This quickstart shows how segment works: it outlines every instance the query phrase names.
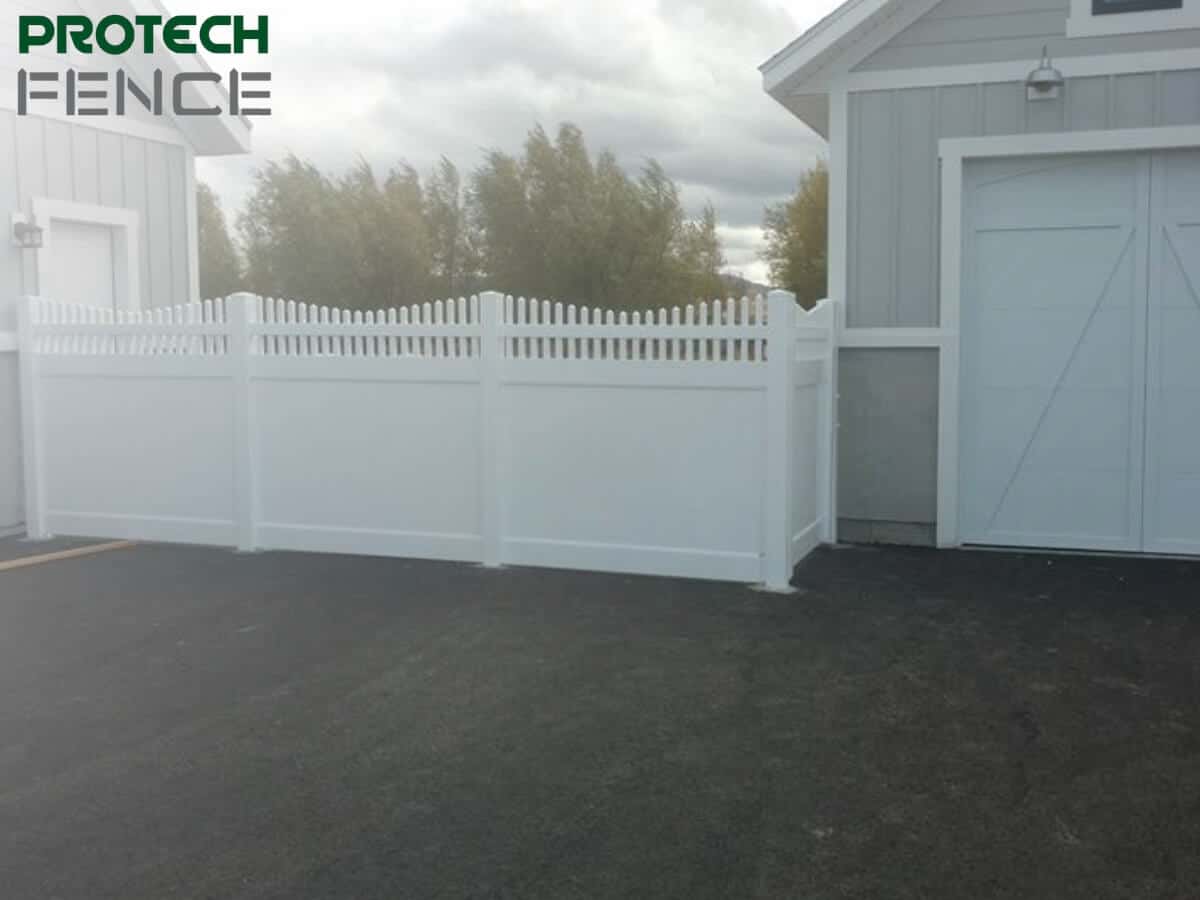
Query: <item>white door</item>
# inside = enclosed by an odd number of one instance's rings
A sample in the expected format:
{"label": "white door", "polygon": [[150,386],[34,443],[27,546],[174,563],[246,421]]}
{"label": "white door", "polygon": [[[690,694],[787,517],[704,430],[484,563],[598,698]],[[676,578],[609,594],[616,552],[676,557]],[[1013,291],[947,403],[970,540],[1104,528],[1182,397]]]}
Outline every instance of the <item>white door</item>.
{"label": "white door", "polygon": [[1149,360],[1147,394],[1147,459],[1145,521],[1145,548],[1149,553],[1200,554],[1200,151],[1156,154],[1153,163],[1154,176],[1149,287]]}
{"label": "white door", "polygon": [[138,213],[133,210],[35,197],[32,202],[34,218],[45,230],[45,244],[37,253],[37,289],[40,296],[57,301],[103,307],[138,308],[142,304],[139,286]]}
{"label": "white door", "polygon": [[52,221],[47,245],[41,252],[48,256],[43,269],[48,283],[40,287],[41,295],[58,301],[113,308],[116,300],[116,267],[118,246],[112,226],[60,219]]}
{"label": "white door", "polygon": [[967,172],[962,321],[962,532],[965,543],[1132,551],[1140,547],[1144,354],[1146,309],[1146,234],[1148,229],[1149,159],[1137,156],[992,160],[971,166]]}

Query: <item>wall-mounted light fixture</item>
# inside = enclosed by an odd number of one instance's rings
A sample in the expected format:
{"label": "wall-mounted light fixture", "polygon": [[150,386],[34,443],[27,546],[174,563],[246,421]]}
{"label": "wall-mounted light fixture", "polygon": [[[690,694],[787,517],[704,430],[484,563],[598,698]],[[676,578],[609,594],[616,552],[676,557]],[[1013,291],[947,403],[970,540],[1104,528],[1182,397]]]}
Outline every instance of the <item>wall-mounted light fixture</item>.
{"label": "wall-mounted light fixture", "polygon": [[44,244],[44,230],[34,222],[29,220],[23,213],[14,213],[12,217],[12,240],[14,245],[20,249],[33,250],[42,248]]}
{"label": "wall-mounted light fixture", "polygon": [[1064,77],[1061,71],[1054,67],[1047,47],[1043,47],[1043,56],[1040,64],[1028,77],[1026,82],[1027,90],[1027,99],[1032,102],[1058,99],[1065,83]]}

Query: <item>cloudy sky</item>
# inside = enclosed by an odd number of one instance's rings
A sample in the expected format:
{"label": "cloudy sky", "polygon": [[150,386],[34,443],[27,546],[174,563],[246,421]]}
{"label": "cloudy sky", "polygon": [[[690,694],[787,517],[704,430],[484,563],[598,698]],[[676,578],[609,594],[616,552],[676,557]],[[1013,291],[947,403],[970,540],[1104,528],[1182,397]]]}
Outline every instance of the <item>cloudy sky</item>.
{"label": "cloudy sky", "polygon": [[[477,164],[485,147],[516,151],[528,129],[540,121],[548,130],[567,120],[580,125],[592,149],[611,148],[628,170],[638,168],[646,157],[656,157],[681,186],[689,213],[710,201],[717,207],[729,266],[761,281],[765,273],[757,259],[763,206],[790,193],[800,173],[825,151],[824,142],[762,93],[757,66],[837,5],[837,0],[390,0],[334,0],[319,3],[277,0],[230,4],[225,0],[185,0],[171,4],[172,12],[266,14],[271,16],[272,117],[256,119],[252,157],[201,160],[199,176],[220,192],[228,216],[242,204],[255,166],[291,150],[335,172],[361,155],[382,170],[403,159],[425,172],[444,153],[466,173]],[[251,56],[235,62],[244,69],[262,68],[263,59]],[[230,57],[209,58],[217,70],[230,66]]]}

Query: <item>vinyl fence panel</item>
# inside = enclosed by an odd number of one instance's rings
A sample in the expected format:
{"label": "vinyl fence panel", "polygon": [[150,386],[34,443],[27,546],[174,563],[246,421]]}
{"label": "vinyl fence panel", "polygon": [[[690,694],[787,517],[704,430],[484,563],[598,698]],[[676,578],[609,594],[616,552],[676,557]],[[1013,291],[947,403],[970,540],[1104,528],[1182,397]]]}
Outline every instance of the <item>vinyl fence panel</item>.
{"label": "vinyl fence panel", "polygon": [[394,309],[354,311],[252,296],[119,315],[31,297],[23,304],[20,339],[29,535],[63,534],[236,545],[244,549],[290,549],[578,568],[754,582],[785,590],[793,568],[827,533],[833,310],[828,300],[806,314],[788,293],[629,313],[491,293]]}

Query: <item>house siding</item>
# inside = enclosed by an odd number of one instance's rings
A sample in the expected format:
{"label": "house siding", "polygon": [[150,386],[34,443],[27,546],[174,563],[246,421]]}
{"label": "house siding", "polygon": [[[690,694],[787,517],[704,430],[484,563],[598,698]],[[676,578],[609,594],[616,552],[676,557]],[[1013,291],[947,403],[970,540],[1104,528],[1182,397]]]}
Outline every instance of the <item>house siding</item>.
{"label": "house siding", "polygon": [[838,516],[851,521],[879,521],[897,523],[933,523],[936,515],[938,352],[925,349],[843,349],[839,355],[839,470],[842,474]]}
{"label": "house siding", "polygon": [[1182,30],[1108,37],[1066,39],[1070,0],[1016,0],[1000,4],[992,0],[945,0],[855,67],[858,72],[1001,62],[1038,58],[1047,43],[1055,56],[1069,57],[1193,48],[1200,44],[1200,30]]}
{"label": "house siding", "polygon": [[[937,143],[945,138],[1200,124],[1200,70],[1069,78],[1061,100],[1030,104],[1021,82],[958,85],[855,92],[848,97],[848,257],[846,322],[850,328],[933,327],[939,324],[940,166]],[[846,538],[886,539],[887,534],[932,536],[936,516],[937,408],[938,386],[936,350],[854,349],[840,353],[839,515]],[[1055,57],[1200,46],[1200,32],[1192,31],[1082,40],[1065,39],[1069,0],[1015,0],[998,13],[995,0],[947,0],[861,63],[858,71],[940,66],[1028,59],[1032,68],[1048,40]]]}
{"label": "house siding", "polygon": [[849,255],[847,323],[850,327],[933,327],[938,323],[939,211],[939,176],[938,143],[942,138],[1200,124],[1200,70],[1176,72],[1069,79],[1062,100],[1032,104],[1026,102],[1024,85],[1017,82],[855,93],[850,95],[849,202]]}

